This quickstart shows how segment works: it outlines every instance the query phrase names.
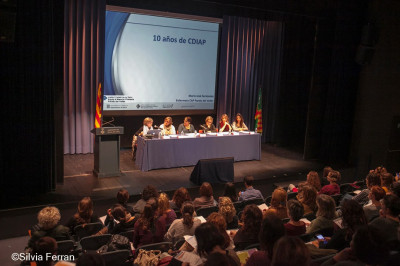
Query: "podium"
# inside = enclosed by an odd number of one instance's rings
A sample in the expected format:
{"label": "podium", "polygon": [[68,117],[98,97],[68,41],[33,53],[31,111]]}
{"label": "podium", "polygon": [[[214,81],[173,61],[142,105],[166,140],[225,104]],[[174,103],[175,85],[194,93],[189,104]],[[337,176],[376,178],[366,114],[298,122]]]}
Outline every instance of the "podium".
{"label": "podium", "polygon": [[98,177],[104,177],[119,176],[121,175],[120,166],[120,135],[124,134],[124,127],[103,127],[101,128],[96,128],[91,131],[95,135],[94,158],[94,166],[93,173]]}

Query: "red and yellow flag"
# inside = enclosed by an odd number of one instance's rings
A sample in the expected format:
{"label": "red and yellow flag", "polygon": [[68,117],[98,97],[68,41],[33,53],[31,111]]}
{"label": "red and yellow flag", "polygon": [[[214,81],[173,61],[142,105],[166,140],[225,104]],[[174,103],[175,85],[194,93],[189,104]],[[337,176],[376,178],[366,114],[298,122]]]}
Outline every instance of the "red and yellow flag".
{"label": "red and yellow flag", "polygon": [[259,133],[262,133],[262,97],[262,90],[263,89],[259,88],[258,99],[256,108],[255,119],[255,131]]}
{"label": "red and yellow flag", "polygon": [[102,96],[101,87],[101,83],[99,83],[99,85],[97,95],[96,107],[95,124],[95,128],[99,128],[101,127],[101,123],[102,107]]}

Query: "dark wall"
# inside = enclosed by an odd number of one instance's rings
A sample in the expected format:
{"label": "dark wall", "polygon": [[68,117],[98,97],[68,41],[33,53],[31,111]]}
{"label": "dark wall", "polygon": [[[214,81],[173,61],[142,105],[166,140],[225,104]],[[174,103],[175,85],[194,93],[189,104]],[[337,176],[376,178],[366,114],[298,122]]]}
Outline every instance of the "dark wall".
{"label": "dark wall", "polygon": [[381,165],[387,166],[390,171],[400,171],[400,163],[399,148],[391,138],[399,137],[398,131],[400,126],[400,120],[394,121],[395,116],[400,116],[400,53],[399,49],[400,41],[400,2],[392,0],[372,0],[369,4],[368,18],[366,22],[370,22],[374,29],[373,36],[375,40],[374,53],[371,61],[362,67],[359,83],[359,90],[355,107],[356,111],[353,135],[353,141],[351,159],[358,166],[358,174],[363,178],[368,170]]}

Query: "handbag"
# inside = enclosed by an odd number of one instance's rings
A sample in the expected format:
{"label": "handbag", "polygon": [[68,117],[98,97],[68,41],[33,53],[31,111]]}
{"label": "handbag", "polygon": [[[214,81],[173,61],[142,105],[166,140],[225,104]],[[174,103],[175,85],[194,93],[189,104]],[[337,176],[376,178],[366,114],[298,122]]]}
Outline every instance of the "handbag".
{"label": "handbag", "polygon": [[159,250],[150,250],[150,251],[142,249],[139,249],[139,252],[137,257],[134,261],[134,265],[137,266],[157,266],[160,260],[161,251]]}

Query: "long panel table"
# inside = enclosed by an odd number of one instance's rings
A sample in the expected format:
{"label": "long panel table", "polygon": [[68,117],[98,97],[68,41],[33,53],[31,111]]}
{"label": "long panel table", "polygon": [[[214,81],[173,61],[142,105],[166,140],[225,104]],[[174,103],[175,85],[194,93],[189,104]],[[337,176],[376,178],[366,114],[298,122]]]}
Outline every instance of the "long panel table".
{"label": "long panel table", "polygon": [[207,135],[207,137],[185,138],[180,138],[162,139],[146,139],[138,136],[138,143],[136,157],[136,165],[143,171],[148,171],[153,169],[170,168],[195,165],[201,159],[205,159],[231,157],[236,161],[257,160],[261,160],[261,135],[257,133],[251,134],[227,135],[221,136]]}

